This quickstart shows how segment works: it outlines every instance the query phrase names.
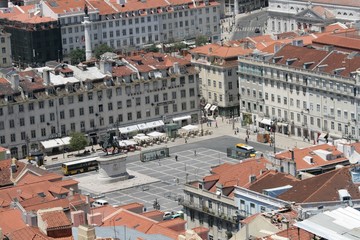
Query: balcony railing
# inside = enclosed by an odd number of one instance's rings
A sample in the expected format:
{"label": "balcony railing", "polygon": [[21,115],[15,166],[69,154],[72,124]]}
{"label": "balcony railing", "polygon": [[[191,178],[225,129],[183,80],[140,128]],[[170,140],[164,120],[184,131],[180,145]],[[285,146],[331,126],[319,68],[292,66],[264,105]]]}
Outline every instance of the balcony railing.
{"label": "balcony railing", "polygon": [[210,209],[206,206],[202,204],[197,204],[193,202],[186,200],[185,199],[182,203],[183,206],[189,208],[193,209],[200,212],[207,214],[207,215],[215,217],[223,220],[228,221],[234,224],[238,224],[239,220],[246,218],[244,217],[246,216],[242,216],[234,214],[233,214],[229,216],[225,213],[221,211],[216,211],[212,209]]}

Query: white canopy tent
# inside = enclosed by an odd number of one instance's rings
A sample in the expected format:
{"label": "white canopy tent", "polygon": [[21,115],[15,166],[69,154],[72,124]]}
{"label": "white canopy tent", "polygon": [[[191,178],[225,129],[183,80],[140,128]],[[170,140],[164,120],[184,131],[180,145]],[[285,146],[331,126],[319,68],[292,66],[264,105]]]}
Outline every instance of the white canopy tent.
{"label": "white canopy tent", "polygon": [[44,141],[42,141],[40,142],[42,146],[45,150],[48,150],[54,148],[60,148],[66,146],[70,144],[70,141],[71,137],[66,137],[62,138],[57,138]]}
{"label": "white canopy tent", "polygon": [[143,141],[146,141],[150,139],[150,137],[145,135],[146,134],[139,134],[135,136],[132,138],[135,140]]}
{"label": "white canopy tent", "polygon": [[155,132],[148,133],[147,136],[154,138],[156,138],[164,136],[164,133],[159,133],[161,132],[153,131]]}
{"label": "white canopy tent", "polygon": [[208,102],[204,108],[207,112],[211,106],[210,102],[209,104]]}
{"label": "white canopy tent", "polygon": [[132,132],[138,131],[139,129],[137,125],[133,125],[131,126],[123,127],[119,128],[119,132],[122,134],[124,134]]}
{"label": "white canopy tent", "polygon": [[216,105],[212,105],[210,109],[210,111],[213,111],[217,109],[217,106]]}
{"label": "white canopy tent", "polygon": [[121,140],[123,141],[119,141],[119,145],[122,146],[126,146],[137,145],[138,143],[132,140]]}
{"label": "white canopy tent", "polygon": [[270,126],[272,125],[272,123],[271,119],[264,118],[259,122],[262,124]]}
{"label": "white canopy tent", "polygon": [[140,123],[142,124],[138,124],[137,126],[139,130],[144,130],[148,129],[148,127],[146,123]]}
{"label": "white canopy tent", "polygon": [[182,129],[188,131],[193,131],[198,129],[198,126],[193,125],[189,124],[190,125],[187,125],[181,128]]}

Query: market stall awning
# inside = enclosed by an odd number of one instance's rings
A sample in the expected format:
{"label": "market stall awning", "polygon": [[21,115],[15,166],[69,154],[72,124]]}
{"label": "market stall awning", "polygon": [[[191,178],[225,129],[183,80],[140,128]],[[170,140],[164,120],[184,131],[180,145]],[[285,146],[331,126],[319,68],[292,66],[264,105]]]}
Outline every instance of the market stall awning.
{"label": "market stall awning", "polygon": [[70,145],[70,141],[71,137],[65,137],[60,139],[63,141],[64,145]]}
{"label": "market stall awning", "polygon": [[188,124],[190,125],[187,125],[181,128],[182,129],[187,131],[196,130],[198,129],[198,127],[194,125]]}
{"label": "market stall awning", "polygon": [[271,119],[269,119],[265,118],[261,120],[260,123],[266,125],[271,126],[272,124],[272,123]]}
{"label": "market stall awning", "polygon": [[121,140],[123,141],[119,141],[119,145],[122,146],[126,146],[137,145],[138,143],[132,140]]}
{"label": "market stall awning", "polygon": [[131,125],[133,126],[123,127],[119,128],[119,132],[122,134],[124,134],[137,131],[139,130],[137,125]]}
{"label": "market stall awning", "polygon": [[210,111],[213,111],[217,109],[217,106],[216,105],[212,105],[210,109]]}
{"label": "market stall awning", "polygon": [[159,121],[155,121],[146,123],[146,124],[149,130],[149,128],[154,128],[162,126],[164,126],[164,122],[161,120],[157,120]]}
{"label": "market stall awning", "polygon": [[149,128],[146,123],[140,123],[142,124],[138,124],[137,126],[139,130],[145,130]]}
{"label": "market stall awning", "polygon": [[204,108],[206,111],[211,107],[211,104],[209,103],[208,102]]}
{"label": "market stall awning", "polygon": [[146,141],[150,139],[150,137],[143,135],[137,135],[132,138],[135,140]]}
{"label": "market stall awning", "polygon": [[184,120],[191,119],[191,116],[190,115],[187,115],[179,117],[173,118],[174,123],[176,121],[180,121]]}
{"label": "market stall awning", "polygon": [[148,133],[147,136],[155,138],[157,137],[161,137],[164,136],[164,133],[159,133],[161,132],[153,131],[155,132]]}
{"label": "market stall awning", "polygon": [[[44,141],[42,141],[40,142],[44,149],[49,149],[58,147],[62,147],[66,145],[69,145],[69,141],[71,140],[67,140],[67,138],[65,138],[66,144],[62,139],[58,138],[55,138],[57,139],[52,139]],[[71,137],[67,137],[69,138]]]}

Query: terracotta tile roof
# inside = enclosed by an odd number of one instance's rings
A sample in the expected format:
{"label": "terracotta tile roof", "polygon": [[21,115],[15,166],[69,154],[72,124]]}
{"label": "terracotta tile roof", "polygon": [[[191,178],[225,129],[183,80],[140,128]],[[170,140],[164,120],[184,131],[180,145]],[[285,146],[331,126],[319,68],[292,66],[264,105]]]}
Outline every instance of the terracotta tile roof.
{"label": "terracotta tile roof", "polygon": [[[252,174],[257,177],[261,175],[261,171],[266,169],[266,164],[270,163],[267,159],[263,158],[257,159],[249,159],[242,162],[236,164],[232,164],[226,163],[212,169],[212,175],[207,176],[203,178],[204,186],[208,191],[215,192],[216,190],[216,183],[219,183],[226,187],[233,186],[246,186],[249,182],[249,178]],[[228,196],[232,196],[233,190],[228,191]]]}
{"label": "terracotta tile roof", "polygon": [[35,70],[27,70],[29,71],[25,71],[19,72],[20,80],[20,85],[23,89],[25,91],[30,91],[30,92],[35,90],[44,89],[45,87],[43,84],[43,80],[41,76],[36,73]]}
{"label": "terracotta tile roof", "polygon": [[225,58],[223,59],[236,57],[240,55],[247,55],[251,53],[253,51],[250,49],[245,49],[241,47],[223,46],[216,44],[209,44],[195,48],[190,51],[192,54],[196,54],[195,53],[204,55],[209,56],[214,56],[223,58]]}
{"label": "terracotta tile roof", "polygon": [[[164,235],[172,239],[178,239],[178,235],[182,233],[184,231],[175,231],[167,227],[159,225],[160,224],[153,224],[146,232],[146,234],[159,234]],[[170,221],[172,220],[167,220]],[[185,226],[185,223],[184,224]]]}
{"label": "terracotta tile roof", "polygon": [[360,38],[358,37],[358,33],[352,29],[348,30],[345,31],[347,32],[343,33],[328,34],[320,36],[316,39],[313,40],[313,44],[328,45],[336,47],[343,49],[347,49],[355,51],[360,51]]}
{"label": "terracotta tile roof", "polygon": [[251,216],[244,218],[246,219],[241,220],[241,224],[244,225],[251,223],[257,216],[261,215],[261,213],[255,213],[257,214],[249,215]]}
{"label": "terracotta tile roof", "polygon": [[128,204],[124,205],[120,205],[120,206],[116,208],[120,209],[119,208],[125,209],[131,211],[132,209],[143,208],[144,206],[144,205],[140,203],[135,202],[133,203]]}
{"label": "terracotta tile roof", "polygon": [[43,203],[47,203],[47,202],[55,200],[55,198],[50,194],[45,194],[45,197],[37,195],[27,199],[21,201],[21,205],[25,208],[27,208],[27,207]]}
{"label": "terracotta tile roof", "polygon": [[26,225],[23,221],[22,218],[22,214],[20,210],[16,209],[11,209],[0,212],[0,226],[4,235],[8,235],[8,234],[20,229],[21,229],[27,226]]}
{"label": "terracotta tile roof", "polygon": [[259,176],[257,180],[253,183],[249,183],[246,187],[250,190],[257,192],[262,193],[264,189],[268,189],[272,188],[281,187],[287,185],[293,185],[295,181],[296,182],[301,181],[289,174],[282,173],[274,171],[268,171],[263,174],[263,175]]}
{"label": "terracotta tile roof", "polygon": [[27,239],[36,240],[46,240],[53,239],[46,236],[37,229],[37,228],[27,226],[25,227],[15,231],[9,235],[9,238],[13,240],[29,240]]}
{"label": "terracotta tile roof", "polygon": [[42,219],[46,225],[45,226],[47,230],[55,229],[63,227],[71,227],[72,224],[70,220],[68,219],[63,211],[49,211],[47,212],[38,212],[38,216],[42,218]]}
{"label": "terracotta tile roof", "polygon": [[1,78],[0,76],[0,95],[11,95],[15,92],[11,85],[9,81],[4,78]]}
{"label": "terracotta tile roof", "polygon": [[176,218],[174,219],[163,221],[158,223],[157,225],[162,226],[167,228],[171,228],[172,227],[181,224],[179,225],[184,225],[185,227],[186,221],[180,218]]}
{"label": "terracotta tile roof", "polygon": [[152,218],[152,217],[160,215],[163,216],[163,212],[158,210],[151,210],[153,211],[149,211],[141,213],[141,215],[146,217],[148,218]]}
{"label": "terracotta tile roof", "polygon": [[335,16],[332,12],[325,8],[321,6],[314,6],[310,9],[319,16],[324,19],[331,19],[335,18]]}
{"label": "terracotta tile roof", "polygon": [[62,207],[63,209],[67,209],[72,207],[70,206],[80,206],[84,204],[85,202],[85,197],[81,195],[77,194],[76,195],[70,196],[66,198],[56,199],[50,201],[44,202],[42,202],[24,207],[27,211],[36,211],[42,209],[47,209],[57,207]]}
{"label": "terracotta tile roof", "polygon": [[[278,51],[270,61],[276,61],[277,64],[282,65],[290,65],[291,67],[304,69],[305,64],[307,69],[312,69],[316,67],[328,54],[328,52],[324,50],[309,49],[309,48],[293,46],[294,45],[286,45]],[[292,61],[287,64],[288,59],[294,59],[294,61]]]}
{"label": "terracotta tile roof", "polygon": [[69,193],[69,190],[60,186],[56,185],[57,184],[52,184],[48,190],[49,192],[57,194],[65,194]]}
{"label": "terracotta tile roof", "polygon": [[[0,188],[4,186],[10,185],[14,184],[13,183],[10,178],[11,174],[10,173],[10,169],[12,161],[13,160],[10,159],[6,160],[1,160],[0,163]],[[19,161],[16,161],[17,170],[13,175],[14,180],[21,172],[25,167],[25,164]],[[1,85],[0,88],[1,90]]]}
{"label": "terracotta tile roof", "polygon": [[43,180],[40,177],[30,173],[27,173],[24,175],[16,182],[17,186],[19,186],[33,183],[40,182]]}
{"label": "terracotta tile roof", "polygon": [[[89,2],[82,0],[75,1],[71,0],[67,0],[63,1],[59,0],[53,0],[44,2],[54,13],[59,14],[63,14],[71,12],[84,12],[84,8],[85,4],[87,5],[89,13],[90,13],[95,10]],[[103,3],[106,4],[106,2]]]}
{"label": "terracotta tile roof", "polygon": [[360,199],[360,193],[358,189],[360,183],[353,182],[352,177],[350,172],[353,168],[351,166],[347,166],[342,168],[331,171],[315,176],[311,178],[305,179],[295,183],[291,189],[282,194],[277,197],[279,198],[288,201],[299,203],[313,202],[332,201],[339,201],[339,195],[338,190],[342,189],[346,189],[350,194],[352,199]]}
{"label": "terracotta tile roof", "polygon": [[[39,177],[43,180],[47,180],[51,182],[55,182],[56,181],[58,185],[60,183],[57,181],[61,181],[64,182],[68,180],[62,180],[63,176],[59,174],[55,173],[50,173],[52,172],[45,174]],[[73,181],[77,182],[77,181],[72,179],[68,179],[69,181]]]}
{"label": "terracotta tile roof", "polygon": [[[345,163],[349,160],[343,156],[343,153],[336,149],[336,147],[331,145],[325,144],[320,144],[322,145],[317,145],[305,148],[300,148],[302,149],[297,148],[293,149],[294,153],[294,159],[296,163],[296,167],[297,171],[327,166],[328,165],[335,165],[339,163]],[[275,159],[289,161],[291,160],[291,152],[285,151],[280,153],[276,154]],[[323,158],[320,154],[325,154],[332,159],[327,160]],[[310,157],[312,161],[310,163]]]}
{"label": "terracotta tile roof", "polygon": [[326,25],[324,32],[333,32],[341,30],[345,30],[349,28],[344,24],[340,23],[333,23],[335,24],[331,24],[327,26]]}
{"label": "terracotta tile roof", "polygon": [[278,240],[280,236],[281,237],[288,239],[305,240],[312,240],[314,236],[313,234],[302,229],[295,227],[291,227],[288,229],[286,229],[279,232],[275,234],[270,235],[265,237],[259,238],[257,239],[266,240]]}

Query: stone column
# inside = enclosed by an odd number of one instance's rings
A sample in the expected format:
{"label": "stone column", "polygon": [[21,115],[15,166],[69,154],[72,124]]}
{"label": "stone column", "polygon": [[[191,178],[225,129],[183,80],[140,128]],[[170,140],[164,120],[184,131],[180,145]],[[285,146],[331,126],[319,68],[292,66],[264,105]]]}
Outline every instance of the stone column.
{"label": "stone column", "polygon": [[85,45],[86,61],[89,61],[92,57],[92,53],[91,40],[90,33],[91,21],[89,20],[89,16],[85,16],[84,19],[84,21],[82,23],[84,26],[85,42]]}

